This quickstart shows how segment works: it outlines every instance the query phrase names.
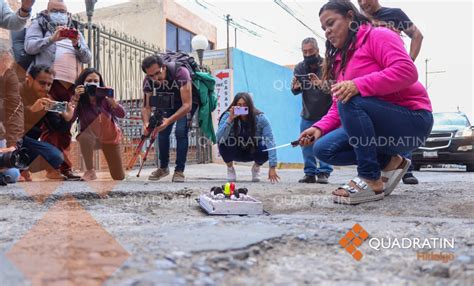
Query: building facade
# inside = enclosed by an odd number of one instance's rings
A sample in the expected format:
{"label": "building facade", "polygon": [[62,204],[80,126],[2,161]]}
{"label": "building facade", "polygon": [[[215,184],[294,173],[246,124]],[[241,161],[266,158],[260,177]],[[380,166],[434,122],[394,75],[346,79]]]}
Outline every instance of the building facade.
{"label": "building facade", "polygon": [[[191,52],[191,40],[194,35],[201,34],[206,36],[210,44],[210,49],[214,49],[217,44],[217,28],[213,25],[178,4],[172,0],[131,0],[130,2],[98,9],[94,11],[93,23],[102,25],[106,27],[148,43],[153,44],[163,50]],[[78,14],[84,22],[87,19],[85,13]]]}

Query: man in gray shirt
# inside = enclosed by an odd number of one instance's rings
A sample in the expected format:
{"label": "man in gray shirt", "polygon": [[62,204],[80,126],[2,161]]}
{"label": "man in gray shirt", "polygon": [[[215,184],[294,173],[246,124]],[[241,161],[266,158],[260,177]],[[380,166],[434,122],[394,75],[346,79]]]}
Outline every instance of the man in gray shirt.
{"label": "man in gray shirt", "polygon": [[[306,38],[302,43],[302,49],[304,60],[295,66],[291,90],[294,95],[302,94],[303,109],[302,109],[300,126],[301,132],[312,126],[315,122],[320,120],[328,111],[332,103],[331,95],[323,90],[312,82],[308,75],[313,74],[320,78],[322,74],[321,67],[323,60],[319,55],[319,50],[316,39],[312,38]],[[324,184],[328,183],[328,178],[333,170],[331,166],[319,160],[319,169],[317,166],[317,159],[314,155],[312,145],[302,148],[304,160],[304,170],[305,176],[298,182],[303,183],[314,183],[316,182]]]}
{"label": "man in gray shirt", "polygon": [[0,0],[0,27],[5,29],[12,30],[20,30],[25,27],[27,21],[30,17],[32,9],[33,3],[34,5],[35,0],[22,0],[21,8],[17,12],[13,12],[8,4],[5,0]]}

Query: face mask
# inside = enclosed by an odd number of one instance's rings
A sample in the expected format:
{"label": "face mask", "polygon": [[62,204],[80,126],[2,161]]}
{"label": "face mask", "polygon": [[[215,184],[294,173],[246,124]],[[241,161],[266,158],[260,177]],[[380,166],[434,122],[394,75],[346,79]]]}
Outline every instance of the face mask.
{"label": "face mask", "polygon": [[307,65],[313,65],[318,63],[318,57],[315,55],[311,55],[313,56],[305,56],[304,59],[304,63]]}
{"label": "face mask", "polygon": [[51,19],[52,24],[56,25],[57,26],[62,26],[67,25],[68,20],[68,16],[66,13],[56,12],[52,12],[54,13],[50,13],[49,15]]}
{"label": "face mask", "polygon": [[99,82],[95,83],[97,82],[86,82],[85,85],[88,86],[93,86],[100,87],[100,83]]}

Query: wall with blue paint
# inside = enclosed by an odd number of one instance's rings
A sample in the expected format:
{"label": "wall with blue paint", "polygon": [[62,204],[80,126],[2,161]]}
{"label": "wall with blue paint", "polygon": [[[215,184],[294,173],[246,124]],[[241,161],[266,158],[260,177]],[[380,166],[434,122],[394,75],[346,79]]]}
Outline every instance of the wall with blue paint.
{"label": "wall with blue paint", "polygon": [[[252,93],[257,108],[264,112],[271,124],[275,139],[277,145],[288,143],[298,138],[300,132],[299,128],[300,122],[300,114],[302,106],[301,100],[301,96],[294,96],[291,92],[290,88],[293,71],[288,68],[254,56],[234,48],[232,52],[233,84],[234,95],[239,92],[248,92]],[[282,163],[303,163],[301,148],[295,148],[287,147],[277,151],[278,157],[278,161]]]}

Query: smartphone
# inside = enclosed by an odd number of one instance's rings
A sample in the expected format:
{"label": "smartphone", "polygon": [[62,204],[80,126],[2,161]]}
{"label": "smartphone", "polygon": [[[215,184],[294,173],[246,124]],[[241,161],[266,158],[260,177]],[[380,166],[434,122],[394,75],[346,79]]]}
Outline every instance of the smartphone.
{"label": "smartphone", "polygon": [[66,112],[67,108],[67,106],[68,102],[63,102],[53,101],[50,105],[49,103],[48,110],[49,112],[62,113]]}
{"label": "smartphone", "polygon": [[71,39],[73,39],[77,38],[78,34],[78,31],[74,29],[68,29],[66,30],[61,30],[60,32],[60,36],[63,37]]}
{"label": "smartphone", "polygon": [[296,74],[294,75],[296,79],[302,83],[307,82],[311,81],[310,80],[310,78],[309,74]]}
{"label": "smartphone", "polygon": [[247,115],[249,114],[248,107],[243,107],[235,106],[234,109],[234,115]]}
{"label": "smartphone", "polygon": [[91,84],[86,84],[85,87],[85,94],[87,94],[87,95],[99,98],[103,98],[107,97],[114,98],[114,90],[111,88],[103,87],[99,87],[95,85]]}
{"label": "smartphone", "polygon": [[104,97],[114,98],[114,89],[110,88],[102,87],[97,87],[95,91],[95,96],[99,98],[106,98]]}

